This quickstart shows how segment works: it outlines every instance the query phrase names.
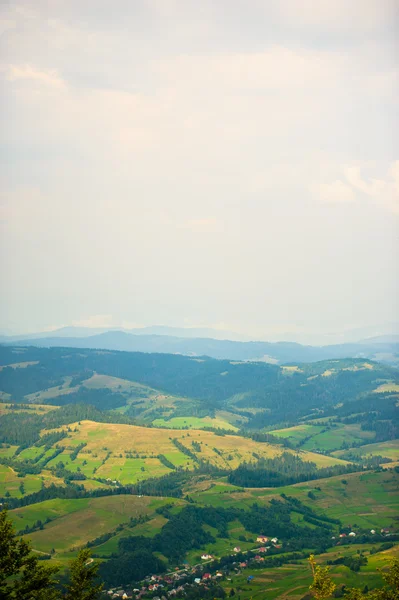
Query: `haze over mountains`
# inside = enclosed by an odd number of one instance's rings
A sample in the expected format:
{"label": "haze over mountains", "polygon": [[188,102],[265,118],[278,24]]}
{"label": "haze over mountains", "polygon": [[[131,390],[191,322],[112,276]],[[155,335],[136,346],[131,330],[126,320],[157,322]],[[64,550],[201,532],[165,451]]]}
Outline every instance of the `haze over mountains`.
{"label": "haze over mountains", "polygon": [[231,334],[207,328],[195,328],[191,329],[162,327],[150,327],[125,331],[67,327],[51,332],[22,336],[2,336],[0,340],[3,344],[30,345],[44,347],[67,347],[180,354],[192,356],[208,356],[219,359],[254,360],[279,364],[289,362],[312,362],[326,359],[351,358],[366,358],[397,365],[399,361],[399,335],[383,335],[350,343],[334,344],[322,346],[303,345],[293,342],[242,341],[234,339],[222,339],[215,336]]}

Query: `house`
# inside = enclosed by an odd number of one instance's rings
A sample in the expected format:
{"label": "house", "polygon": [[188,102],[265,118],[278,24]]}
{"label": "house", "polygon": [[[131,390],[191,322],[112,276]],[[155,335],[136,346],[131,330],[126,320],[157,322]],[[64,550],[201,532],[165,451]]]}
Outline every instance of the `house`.
{"label": "house", "polygon": [[267,548],[265,547],[260,547],[258,550],[258,552],[262,553],[266,553],[267,552]]}
{"label": "house", "polygon": [[247,563],[245,562],[240,562],[239,565],[242,569],[243,568],[247,567]]}
{"label": "house", "polygon": [[278,542],[278,538],[274,537],[275,538],[271,538],[271,542],[274,544],[276,544]]}
{"label": "house", "polygon": [[205,573],[202,577],[203,580],[207,580],[211,579],[211,574],[209,573]]}
{"label": "house", "polygon": [[241,552],[241,548],[238,546],[237,546],[233,548],[234,552]]}
{"label": "house", "polygon": [[256,540],[257,542],[266,543],[269,541],[268,538],[268,537],[261,535],[259,536],[258,536]]}
{"label": "house", "polygon": [[201,557],[202,560],[205,560],[212,559],[212,555],[208,554],[203,554]]}
{"label": "house", "polygon": [[256,560],[260,560],[261,556],[260,558],[260,555],[255,555],[254,559]]}
{"label": "house", "polygon": [[377,532],[373,529],[369,531],[371,532],[370,533],[373,535]]}
{"label": "house", "polygon": [[221,572],[217,572],[216,575],[216,577],[223,577],[223,574]]}
{"label": "house", "polygon": [[195,578],[194,581],[197,585],[198,584],[201,582],[201,579],[199,578]]}
{"label": "house", "polygon": [[381,533],[388,534],[389,534],[389,529],[387,528],[382,528],[381,531]]}
{"label": "house", "polygon": [[346,534],[344,533],[342,533],[338,535],[340,536],[338,537],[342,538],[346,537]]}
{"label": "house", "polygon": [[352,531],[348,534],[348,535],[352,537],[355,537],[356,535],[356,533]]}

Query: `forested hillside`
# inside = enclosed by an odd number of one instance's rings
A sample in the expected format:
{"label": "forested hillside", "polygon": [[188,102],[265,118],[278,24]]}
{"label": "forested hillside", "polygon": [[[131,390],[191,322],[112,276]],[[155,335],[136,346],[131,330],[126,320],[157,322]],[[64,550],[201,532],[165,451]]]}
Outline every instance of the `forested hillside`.
{"label": "forested hillside", "polygon": [[33,548],[43,559],[62,568],[82,549],[89,548],[102,560],[100,574],[107,588],[143,589],[144,598],[154,598],[158,583],[173,594],[184,594],[195,599],[231,595],[232,579],[245,600],[250,598],[253,589],[261,590],[265,571],[274,588],[266,598],[284,597],[286,590],[296,589],[296,576],[307,581],[300,588],[304,594],[309,583],[302,571],[310,551],[333,564],[333,572],[346,568],[341,581],[380,587],[376,566],[397,553],[399,534],[397,520],[399,379],[397,369],[361,358],[281,365],[183,356],[66,348],[0,347],[0,503],[8,507],[18,534],[32,539]]}
{"label": "forested hillside", "polygon": [[[396,399],[399,379],[397,369],[368,361],[353,359],[281,367],[262,363],[252,363],[168,355],[54,348],[10,348],[2,346],[0,350],[0,391],[4,400],[15,402],[38,402],[60,405],[73,403],[90,404],[102,410],[116,409],[138,419],[141,413],[151,421],[158,417],[188,416],[213,417],[217,411],[227,411],[246,421],[246,428],[259,429],[281,423],[293,422],[310,415],[346,418],[354,413],[369,412],[367,419],[392,420],[396,411]],[[114,385],[93,383],[94,373],[123,380]],[[152,397],[151,414],[146,399]],[[135,388],[127,386],[127,382],[138,384]],[[159,396],[169,395],[169,403]]]}

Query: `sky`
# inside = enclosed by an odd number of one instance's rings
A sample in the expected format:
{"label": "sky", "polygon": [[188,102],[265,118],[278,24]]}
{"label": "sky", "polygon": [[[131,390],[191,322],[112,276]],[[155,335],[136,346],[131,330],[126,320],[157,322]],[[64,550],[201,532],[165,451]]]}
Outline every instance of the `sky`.
{"label": "sky", "polygon": [[0,25],[1,144],[0,189],[0,331],[14,333],[40,331],[67,325],[106,327],[156,325],[212,327],[240,332],[257,338],[294,333],[332,332],[398,321],[398,218],[399,214],[398,83],[398,4],[393,0],[112,0],[17,0],[1,2]]}

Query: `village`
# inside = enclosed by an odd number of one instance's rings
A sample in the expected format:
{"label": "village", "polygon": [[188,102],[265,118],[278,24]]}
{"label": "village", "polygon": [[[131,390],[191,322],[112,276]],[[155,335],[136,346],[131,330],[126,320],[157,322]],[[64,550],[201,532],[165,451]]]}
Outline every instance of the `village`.
{"label": "village", "polygon": [[[237,558],[224,568],[216,569],[213,565],[218,559],[207,552],[201,555],[201,562],[190,567],[186,562],[182,568],[176,567],[174,571],[166,574],[149,576],[142,582],[142,586],[129,591],[121,588],[106,590],[104,594],[113,599],[121,598],[125,600],[133,598],[137,600],[144,597],[150,597],[154,600],[164,600],[184,594],[188,586],[203,586],[206,591],[211,583],[217,583],[224,579],[231,582],[231,570],[235,574],[241,574],[242,570],[255,563],[259,565],[265,561],[264,555],[272,549],[279,550],[283,547],[277,537],[270,538],[264,535],[260,535],[255,539],[258,543],[271,545],[258,547],[252,550],[242,551],[238,545],[234,547],[231,556]],[[248,575],[247,582],[251,581],[254,576]],[[255,556],[247,556],[255,553]]]}
{"label": "village", "polygon": [[[262,545],[253,549],[243,551],[238,545],[234,547],[231,554],[223,557],[216,557],[207,553],[201,554],[201,563],[191,566],[185,562],[182,567],[175,567],[174,571],[163,574],[150,575],[142,581],[142,586],[131,589],[117,588],[102,591],[106,598],[128,600],[139,600],[143,598],[150,598],[154,600],[165,600],[186,595],[190,588],[199,587],[203,589],[205,595],[212,585],[217,585],[224,581],[232,582],[232,577],[242,574],[246,568],[260,568],[264,562],[267,553],[275,556],[282,552],[283,542],[277,538],[264,535],[257,535],[256,542]],[[343,532],[336,536],[331,537],[332,545],[337,546],[354,541],[357,532],[351,531],[347,533]],[[383,537],[390,537],[392,532],[387,528],[382,528],[379,532]],[[254,578],[252,574],[247,576],[247,583],[251,583]],[[377,534],[376,529],[372,529],[368,532],[373,536]],[[225,563],[223,567],[219,563],[224,559]]]}

